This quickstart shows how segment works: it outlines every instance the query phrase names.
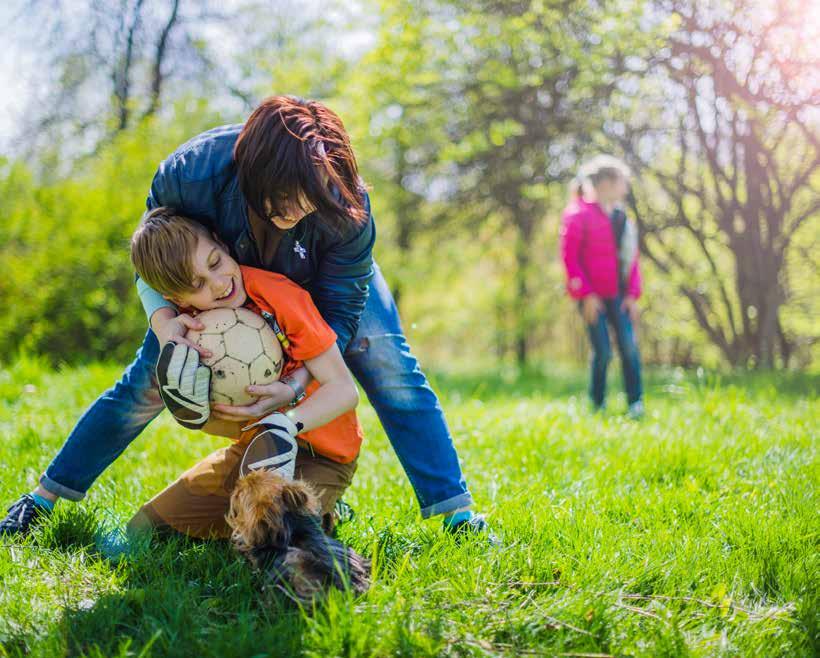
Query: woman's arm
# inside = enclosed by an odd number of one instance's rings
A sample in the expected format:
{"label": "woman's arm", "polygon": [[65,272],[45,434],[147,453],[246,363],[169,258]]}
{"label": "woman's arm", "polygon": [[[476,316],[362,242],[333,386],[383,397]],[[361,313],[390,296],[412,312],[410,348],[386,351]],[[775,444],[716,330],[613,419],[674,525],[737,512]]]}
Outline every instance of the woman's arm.
{"label": "woman's arm", "polygon": [[321,384],[312,394],[296,407],[288,411],[287,415],[294,423],[301,422],[303,426],[302,432],[320,427],[357,406],[359,399],[358,391],[352,377],[343,360],[337,344],[315,358],[304,361],[311,376]]}
{"label": "woman's arm", "polygon": [[324,319],[336,333],[339,349],[342,354],[357,331],[369,290],[369,284],[374,272],[373,267],[372,251],[376,236],[375,224],[370,209],[369,198],[365,198],[365,206],[368,212],[368,217],[365,224],[335,244],[324,253],[317,269],[315,279],[309,286],[313,301]]}

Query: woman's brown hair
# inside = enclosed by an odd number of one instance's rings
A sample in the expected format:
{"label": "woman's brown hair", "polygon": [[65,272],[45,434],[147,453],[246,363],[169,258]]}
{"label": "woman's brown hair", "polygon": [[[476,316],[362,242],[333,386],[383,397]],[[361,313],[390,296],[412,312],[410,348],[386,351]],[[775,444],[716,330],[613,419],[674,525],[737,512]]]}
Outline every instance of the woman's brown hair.
{"label": "woman's brown hair", "polygon": [[285,196],[293,199],[304,197],[316,207],[320,221],[342,233],[352,223],[360,225],[367,221],[364,197],[365,189],[358,172],[358,168],[347,131],[338,115],[320,102],[288,96],[274,96],[264,100],[250,115],[235,144],[234,153],[240,187],[252,211],[262,218],[283,214],[280,204]]}

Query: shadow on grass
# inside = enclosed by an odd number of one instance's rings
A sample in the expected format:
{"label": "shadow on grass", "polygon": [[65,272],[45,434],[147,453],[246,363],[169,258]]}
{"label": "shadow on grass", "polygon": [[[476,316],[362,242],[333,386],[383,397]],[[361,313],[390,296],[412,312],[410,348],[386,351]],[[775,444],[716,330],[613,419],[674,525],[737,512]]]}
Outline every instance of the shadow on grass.
{"label": "shadow on grass", "polygon": [[[530,368],[522,369],[509,368],[499,372],[467,372],[463,373],[427,372],[434,387],[446,397],[481,400],[532,397],[566,398],[572,396],[585,396],[590,381],[587,370],[554,365],[551,369]],[[816,398],[820,392],[820,373],[798,372],[758,372],[746,371],[714,372],[677,369],[648,368],[644,370],[644,386],[649,396],[660,397],[680,387],[698,390],[708,390],[733,387],[746,391],[750,396],[774,395],[785,398]],[[608,390],[610,394],[622,392],[620,363],[614,358],[608,373]]]}
{"label": "shadow on grass", "polygon": [[65,611],[59,627],[70,655],[124,656],[128,655],[153,656],[292,656],[298,654],[303,628],[303,618],[299,611],[284,599],[265,590],[263,579],[232,551],[226,542],[201,542],[175,538],[154,541],[150,552],[121,567],[124,577],[124,588]]}
{"label": "shadow on grass", "polygon": [[[298,656],[304,628],[304,615],[285,598],[266,589],[266,580],[235,553],[227,541],[200,541],[177,535],[155,536],[147,549],[111,568],[118,573],[116,589],[98,596],[93,592],[66,608],[57,623],[36,637],[24,634],[6,640],[4,648],[8,655],[123,656]],[[83,560],[98,559],[109,566],[94,548],[95,536],[99,529],[97,510],[86,507],[64,506],[31,538],[31,544],[63,554],[67,561],[83,552]]]}

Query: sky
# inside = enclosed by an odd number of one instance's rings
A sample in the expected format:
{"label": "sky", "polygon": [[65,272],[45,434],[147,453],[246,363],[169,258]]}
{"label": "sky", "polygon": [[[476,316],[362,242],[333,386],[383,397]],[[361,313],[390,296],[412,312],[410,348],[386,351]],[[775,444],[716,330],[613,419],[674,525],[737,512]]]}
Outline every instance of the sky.
{"label": "sky", "polygon": [[[71,17],[71,7],[86,7],[89,0],[3,0],[0,4],[0,42],[4,43],[0,62],[0,155],[13,155],[20,145],[19,123],[31,106],[33,99],[45,96],[49,72],[38,68],[38,54],[32,38],[38,26],[32,26],[26,9],[38,3],[39,8],[59,7],[64,16]],[[350,56],[354,56],[374,41],[373,21],[367,21],[368,13],[357,0],[347,0],[344,5],[346,16],[357,16],[356,29],[350,29],[349,19],[333,47]],[[271,13],[281,12],[288,2],[295,4],[308,16],[313,11],[327,20],[346,20],[340,12],[327,12],[327,4],[319,0],[257,0],[263,7],[268,3],[276,9]],[[230,57],[230,50],[236,47],[237,41],[226,37],[231,35],[230,27],[219,26],[216,31],[206,28],[204,32],[212,50],[222,48],[221,56]],[[219,0],[219,7],[229,11],[253,0]]]}
{"label": "sky", "polygon": [[[3,38],[3,56],[0,60],[0,154],[6,152],[14,132],[14,128],[16,121],[24,111],[29,97],[34,79],[34,67],[32,55],[27,53],[16,41]],[[2,14],[6,11],[0,8],[0,21],[3,21]]]}

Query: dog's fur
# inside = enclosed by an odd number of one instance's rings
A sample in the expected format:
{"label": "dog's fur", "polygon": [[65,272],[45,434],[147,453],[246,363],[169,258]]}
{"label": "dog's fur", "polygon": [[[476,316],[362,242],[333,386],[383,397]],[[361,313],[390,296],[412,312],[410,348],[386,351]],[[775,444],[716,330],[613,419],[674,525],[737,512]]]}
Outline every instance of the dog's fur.
{"label": "dog's fur", "polygon": [[232,543],[254,566],[267,573],[278,587],[300,603],[307,603],[329,586],[361,593],[369,589],[369,561],[323,532],[318,500],[307,483],[298,480],[290,481],[270,471],[260,470],[239,478],[231,496],[230,509],[226,519],[232,530]]}

